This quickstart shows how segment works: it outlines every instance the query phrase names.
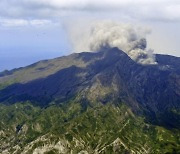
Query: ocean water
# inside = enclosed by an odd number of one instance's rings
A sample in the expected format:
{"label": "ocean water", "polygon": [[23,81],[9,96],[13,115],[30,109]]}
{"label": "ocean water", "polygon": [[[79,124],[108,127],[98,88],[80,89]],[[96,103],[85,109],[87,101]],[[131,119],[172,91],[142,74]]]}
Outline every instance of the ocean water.
{"label": "ocean water", "polygon": [[10,70],[16,68],[27,66],[34,63],[39,61],[41,60],[50,59],[62,56],[63,55],[65,55],[65,53],[61,52],[27,52],[29,53],[23,52],[15,52],[17,53],[9,52],[10,53],[6,52],[4,55],[4,53],[0,51],[0,72],[4,71],[5,70]]}

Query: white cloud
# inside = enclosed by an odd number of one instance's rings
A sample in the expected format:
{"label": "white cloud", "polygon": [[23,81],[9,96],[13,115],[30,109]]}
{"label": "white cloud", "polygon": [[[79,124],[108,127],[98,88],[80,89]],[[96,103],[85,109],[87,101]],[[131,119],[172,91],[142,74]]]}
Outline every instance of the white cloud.
{"label": "white cloud", "polygon": [[47,25],[53,23],[49,20],[42,20],[44,19],[38,20],[39,19],[33,20],[17,19],[0,19],[0,25],[4,27],[16,27],[27,26],[31,26],[29,25],[34,26],[40,26]]}
{"label": "white cloud", "polygon": [[49,20],[39,20],[35,19],[37,20],[30,20],[29,23],[30,25],[39,26],[47,25],[53,23]]}
{"label": "white cloud", "polygon": [[16,26],[14,27],[19,26],[23,26],[28,25],[28,21],[23,19],[1,19],[0,21],[0,25],[6,27],[13,27]]}
{"label": "white cloud", "polygon": [[101,1],[93,0],[0,0],[0,17],[27,18],[49,18],[62,16],[67,15],[74,15],[74,12],[88,12],[92,14],[94,12],[107,12],[111,13],[115,12],[115,14],[124,15],[142,20],[155,20],[180,21],[180,1],[178,0],[121,0],[105,0]]}
{"label": "white cloud", "polygon": [[[152,29],[153,32],[150,47],[151,47],[158,51],[164,52],[164,50],[174,50],[179,56],[179,43],[180,35],[177,35],[178,30],[180,22],[180,0],[0,0],[0,27],[4,27],[35,26],[41,26],[55,24],[63,21],[67,22],[69,21],[73,24],[79,24],[78,20],[85,19],[89,20],[100,19],[109,19],[117,21],[124,22],[139,24],[144,26],[155,27],[159,24],[163,34],[159,37],[158,42],[156,36],[160,32],[155,30],[157,28]],[[167,43],[163,43],[163,38],[167,39]],[[80,25],[77,25],[82,27],[83,32],[84,27]],[[179,25],[177,26],[174,29],[174,25]],[[157,44],[155,49],[154,44]],[[171,39],[168,37],[172,35]],[[173,24],[170,27],[169,24]],[[165,25],[167,25],[165,29]],[[159,45],[161,41],[161,45]]]}
{"label": "white cloud", "polygon": [[175,19],[179,19],[180,17],[180,4],[178,5],[170,5],[165,8],[164,12],[165,16],[169,16],[169,18]]}

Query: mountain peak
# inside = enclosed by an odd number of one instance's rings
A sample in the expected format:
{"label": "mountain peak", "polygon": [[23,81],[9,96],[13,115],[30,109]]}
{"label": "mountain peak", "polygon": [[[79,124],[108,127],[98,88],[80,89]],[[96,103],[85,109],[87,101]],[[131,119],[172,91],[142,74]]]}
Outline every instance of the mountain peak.
{"label": "mountain peak", "polygon": [[[0,153],[3,152],[5,144],[11,152],[15,150],[19,153],[25,153],[29,151],[36,153],[37,149],[45,150],[61,146],[63,148],[54,150],[58,153],[68,153],[72,152],[76,153],[84,151],[88,153],[103,153],[103,151],[112,153],[116,151],[127,153],[138,153],[147,148],[152,153],[156,153],[163,149],[163,153],[175,151],[176,154],[178,147],[178,130],[180,126],[179,110],[180,106],[180,77],[179,58],[161,55],[157,55],[157,59],[158,65],[142,65],[135,62],[125,53],[117,48],[107,48],[97,52],[87,52],[74,54],[49,60],[41,61],[26,67],[4,72],[0,76],[0,115],[1,119],[0,132],[1,141],[0,142]],[[163,136],[168,136],[168,139]],[[169,66],[171,68],[165,69]]]}

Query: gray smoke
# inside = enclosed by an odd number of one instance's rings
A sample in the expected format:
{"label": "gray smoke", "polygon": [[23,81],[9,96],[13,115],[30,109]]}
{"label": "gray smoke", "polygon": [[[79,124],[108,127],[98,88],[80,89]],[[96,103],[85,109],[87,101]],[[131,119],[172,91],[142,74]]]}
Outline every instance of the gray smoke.
{"label": "gray smoke", "polygon": [[104,21],[100,22],[97,22],[86,25],[86,27],[87,28],[81,27],[80,23],[79,26],[72,26],[74,27],[69,29],[69,32],[73,47],[76,52],[89,51],[98,51],[105,47],[117,47],[125,52],[130,58],[138,63],[145,64],[156,64],[155,60],[155,56],[153,54],[153,50],[147,50],[146,48],[147,44],[145,36],[149,33],[149,31],[127,24],[121,24],[116,22],[108,21]]}

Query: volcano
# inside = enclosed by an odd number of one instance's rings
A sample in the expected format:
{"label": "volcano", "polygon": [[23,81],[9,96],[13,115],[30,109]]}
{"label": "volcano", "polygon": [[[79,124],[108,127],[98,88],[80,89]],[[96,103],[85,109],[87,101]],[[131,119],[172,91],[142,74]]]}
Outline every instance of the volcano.
{"label": "volcano", "polygon": [[155,55],[157,64],[143,65],[135,62],[125,53],[117,48],[107,48],[97,52],[89,52],[75,53],[70,55],[49,60],[44,60],[28,66],[0,73],[0,139],[0,152],[15,153],[90,153],[180,153],[180,131],[180,58],[167,55]]}

